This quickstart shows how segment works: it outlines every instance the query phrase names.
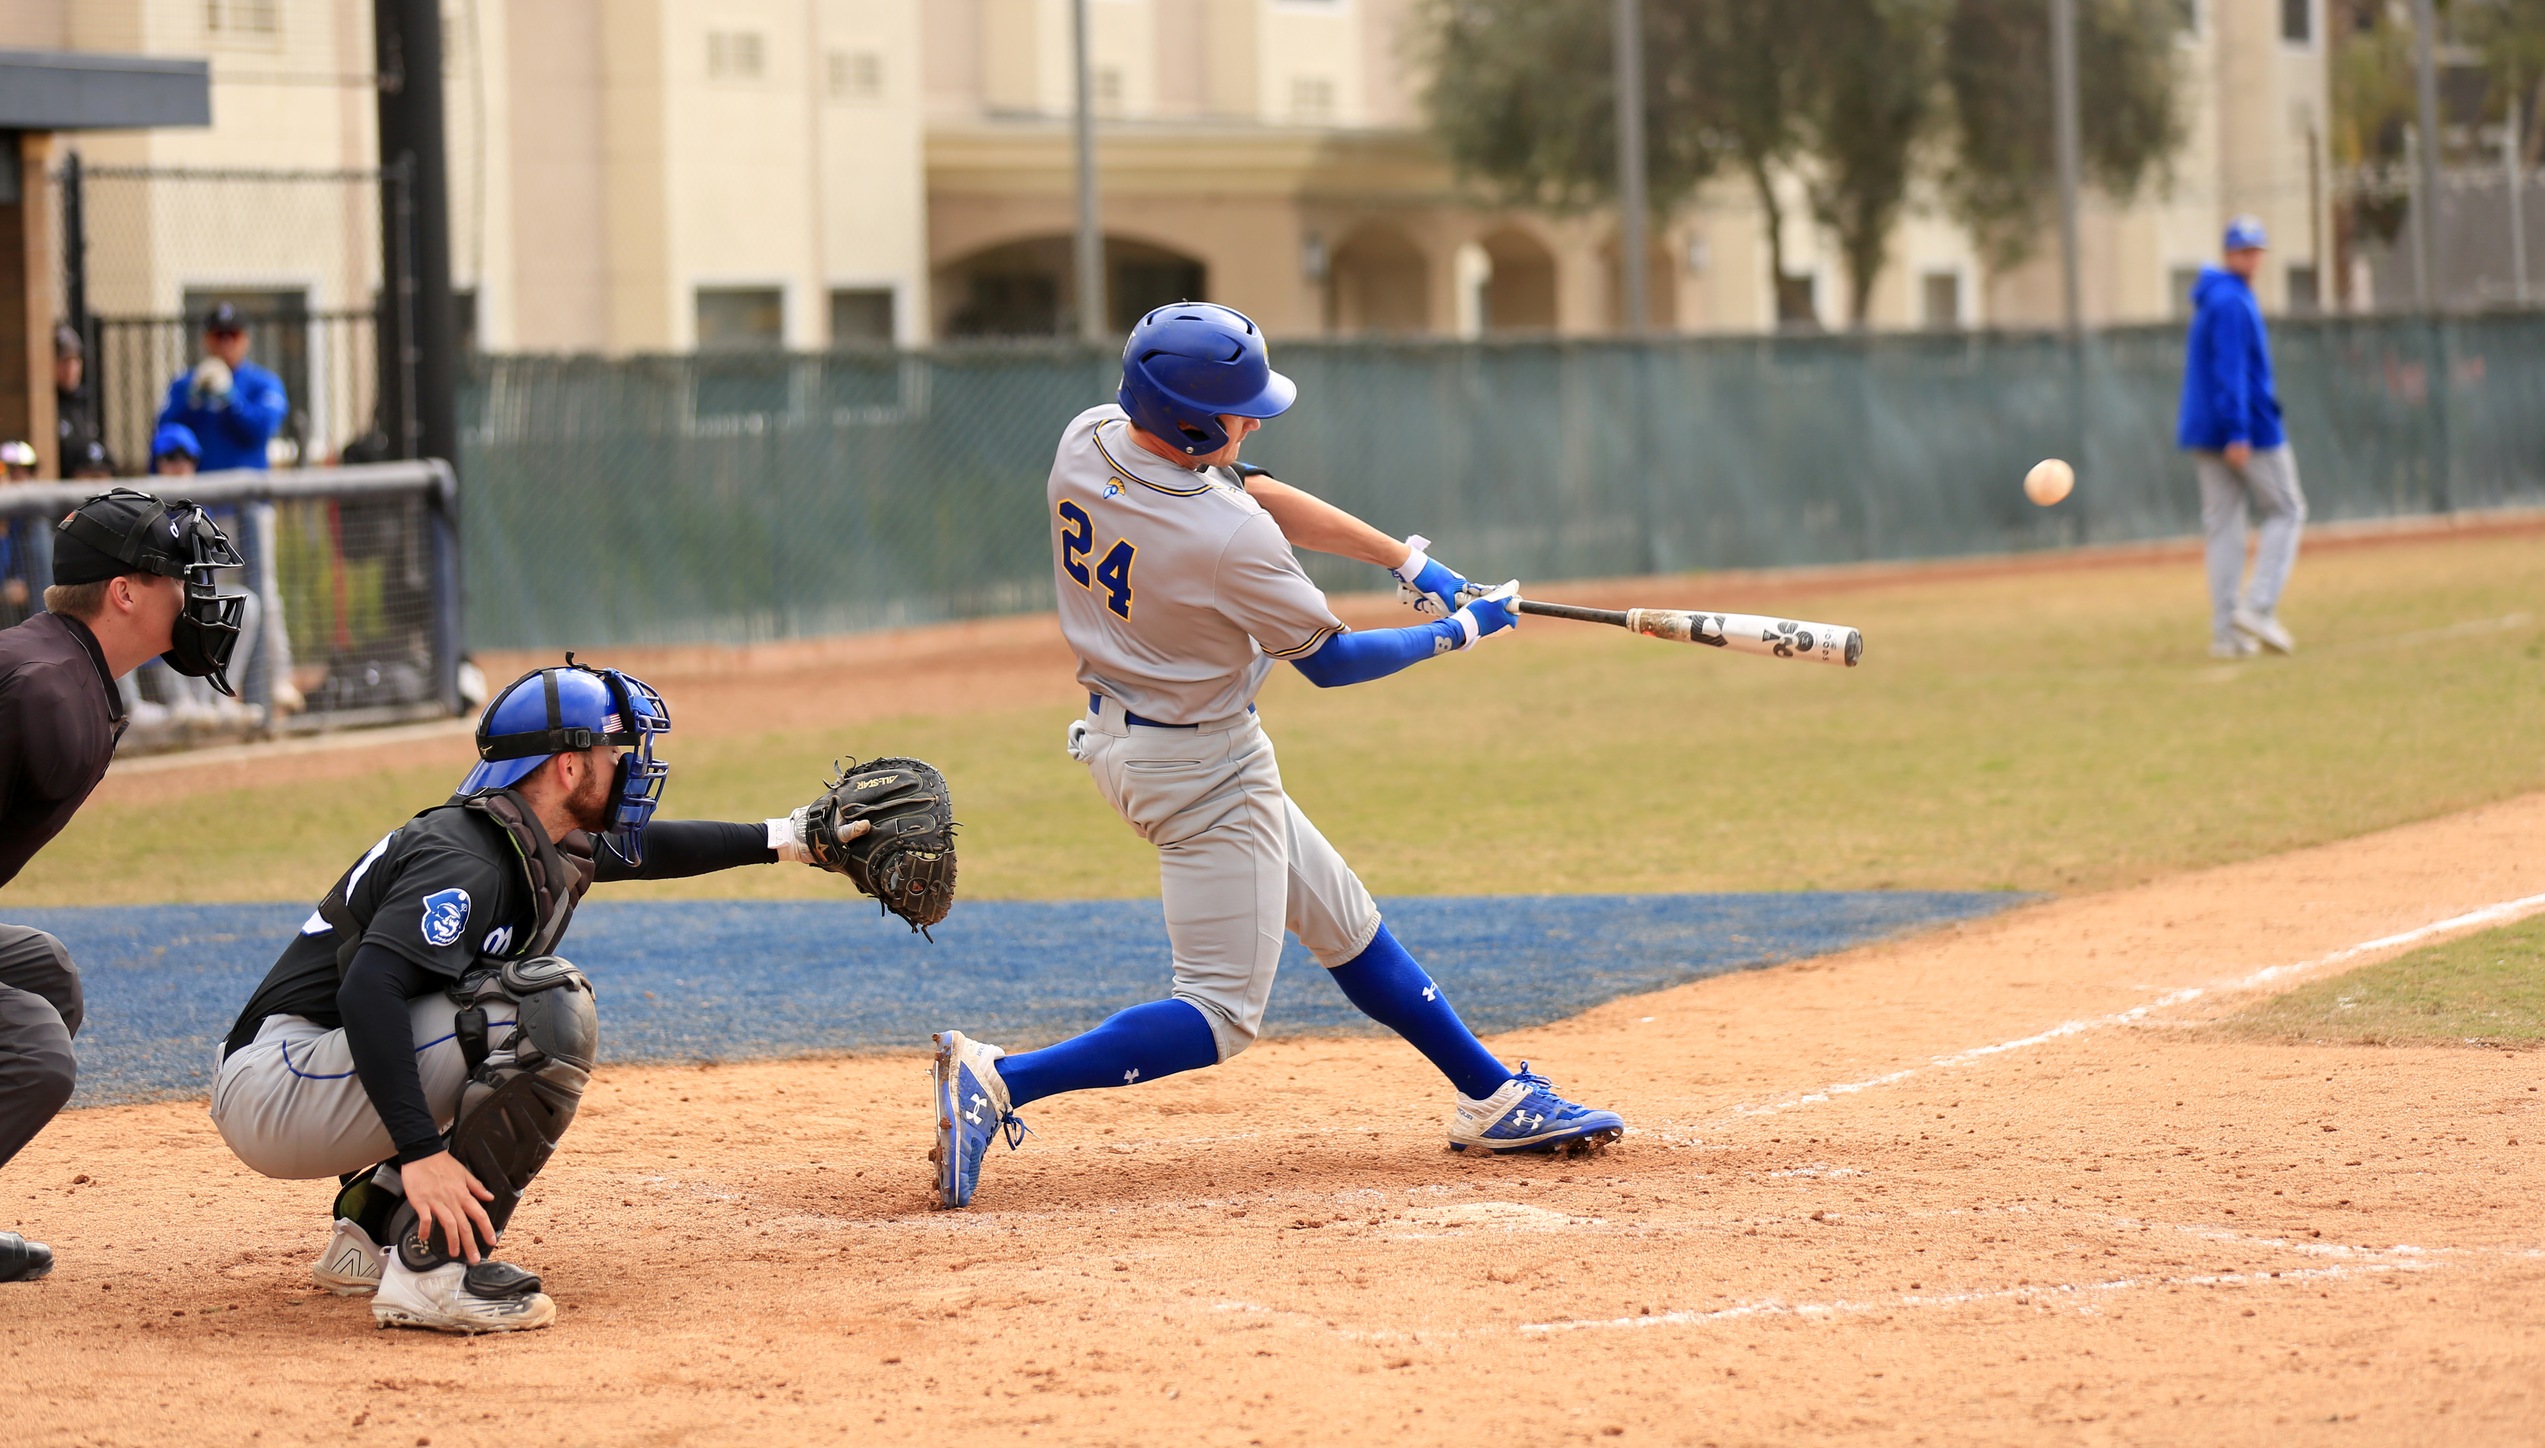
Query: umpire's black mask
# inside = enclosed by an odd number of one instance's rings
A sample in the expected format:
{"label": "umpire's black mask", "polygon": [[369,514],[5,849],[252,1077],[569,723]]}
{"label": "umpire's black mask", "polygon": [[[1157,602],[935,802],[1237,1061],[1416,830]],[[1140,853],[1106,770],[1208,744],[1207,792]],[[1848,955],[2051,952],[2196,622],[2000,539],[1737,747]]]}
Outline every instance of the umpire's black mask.
{"label": "umpire's black mask", "polygon": [[167,504],[149,494],[121,486],[91,497],[63,519],[56,531],[52,582],[58,585],[84,584],[136,572],[181,579],[186,597],[163,660],[180,675],[207,678],[224,696],[237,694],[225,671],[237,644],[245,607],[245,594],[218,592],[215,569],[244,567],[243,557],[201,507],[186,499]]}

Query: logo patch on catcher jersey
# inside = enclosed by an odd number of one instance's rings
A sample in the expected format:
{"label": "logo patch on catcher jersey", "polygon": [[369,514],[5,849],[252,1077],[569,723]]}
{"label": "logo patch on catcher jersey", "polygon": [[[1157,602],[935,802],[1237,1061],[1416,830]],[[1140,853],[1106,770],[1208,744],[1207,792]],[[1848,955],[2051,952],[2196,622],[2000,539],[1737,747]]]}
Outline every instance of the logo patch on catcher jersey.
{"label": "logo patch on catcher jersey", "polygon": [[428,944],[438,947],[448,946],[458,940],[465,929],[471,908],[471,900],[467,890],[452,888],[429,894],[423,901],[422,935]]}

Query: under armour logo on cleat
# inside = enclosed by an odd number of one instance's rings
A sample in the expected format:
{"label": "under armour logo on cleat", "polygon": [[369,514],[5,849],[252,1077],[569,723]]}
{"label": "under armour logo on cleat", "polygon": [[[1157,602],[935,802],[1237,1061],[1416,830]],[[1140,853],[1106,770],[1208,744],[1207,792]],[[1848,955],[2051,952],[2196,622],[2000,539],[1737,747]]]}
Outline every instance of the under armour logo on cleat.
{"label": "under armour logo on cleat", "polygon": [[1547,1118],[1544,1113],[1532,1114],[1524,1111],[1515,1113],[1512,1119],[1515,1126],[1522,1130],[1534,1131],[1543,1125]]}
{"label": "under armour logo on cleat", "polygon": [[1135,1083],[1140,1077],[1140,1072],[1136,1067],[1125,1071],[1123,1078],[1125,1084]]}

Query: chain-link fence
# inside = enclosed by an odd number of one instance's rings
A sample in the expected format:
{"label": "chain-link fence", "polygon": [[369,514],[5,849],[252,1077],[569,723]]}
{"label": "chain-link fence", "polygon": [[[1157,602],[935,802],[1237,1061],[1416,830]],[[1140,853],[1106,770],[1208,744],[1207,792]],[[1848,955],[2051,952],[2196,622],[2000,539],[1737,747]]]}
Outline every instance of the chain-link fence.
{"label": "chain-link fence", "polygon": [[[124,681],[131,722],[121,747],[128,752],[266,734],[440,717],[459,709],[460,620],[454,481],[446,465],[428,461],[269,473],[229,472],[158,481],[162,496],[200,501],[239,546],[248,566],[220,583],[250,598],[229,672],[238,697],[224,700],[205,681],[182,678],[154,660]],[[0,604],[22,613],[42,603],[41,580],[50,580],[51,523],[102,485],[63,482],[0,488],[0,538],[12,566],[0,568]],[[4,585],[12,578],[30,585],[23,594]]]}
{"label": "chain-link fence", "polygon": [[271,466],[335,463],[381,426],[381,308],[395,300],[382,278],[403,264],[396,248],[383,245],[381,187],[398,183],[377,170],[282,170],[85,166],[75,157],[51,178],[58,189],[62,267],[57,309],[86,339],[87,355],[76,426],[104,442],[121,475],[147,471],[155,425],[174,384],[202,360],[201,321],[211,306],[228,303],[246,327],[250,361],[277,374],[289,403],[265,453]]}
{"label": "chain-link fence", "polygon": [[[1958,555],[2153,538],[2197,531],[2197,489],[2173,442],[2183,336],[2168,326],[2102,332],[2074,348],[2055,336],[1990,334],[1491,344],[1282,344],[1275,360],[1301,384],[1300,404],[1249,442],[1247,457],[1395,532],[1421,531],[1471,576],[1553,578]],[[1111,397],[1119,363],[1109,352],[1056,347],[783,358],[483,359],[462,395],[470,640],[484,647],[763,639],[1049,607],[1051,562],[1042,491],[1059,431],[1074,413]],[[2281,322],[2273,332],[2281,394],[2315,516],[2327,521],[2545,502],[2545,313]],[[2030,463],[2054,455],[2078,463],[2079,492],[2057,509],[2033,508],[2018,485]],[[1330,587],[1372,588],[1374,570],[1312,557],[1309,571]]]}

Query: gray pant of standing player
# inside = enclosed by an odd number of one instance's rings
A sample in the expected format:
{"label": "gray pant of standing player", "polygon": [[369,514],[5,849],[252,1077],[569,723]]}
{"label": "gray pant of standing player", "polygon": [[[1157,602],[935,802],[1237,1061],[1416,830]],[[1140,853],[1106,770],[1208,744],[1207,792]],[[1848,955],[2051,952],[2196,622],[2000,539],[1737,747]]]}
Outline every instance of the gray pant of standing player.
{"label": "gray pant of standing player", "polygon": [[[357,1076],[343,1030],[326,1028],[300,1016],[278,1015],[265,1019],[256,1038],[221,1061],[213,1088],[209,1115],[241,1163],[270,1178],[303,1180],[346,1175],[388,1159],[398,1150]],[[456,1113],[468,1070],[454,1031],[455,1005],[439,993],[410,1001],[417,1063],[428,1107],[439,1127],[448,1130]],[[512,1020],[508,1007],[489,1023],[498,1040]]]}
{"label": "gray pant of standing player", "polygon": [[1186,730],[1129,725],[1119,705],[1109,700],[1086,717],[1087,731],[1074,748],[1108,803],[1159,851],[1162,901],[1173,955],[1173,996],[1196,1006],[1209,1022],[1223,1062],[1254,1042],[1268,1003],[1287,928],[1328,969],[1345,964],[1368,946],[1381,924],[1376,904],[1343,858],[1285,794],[1273,748],[1252,712]]}
{"label": "gray pant of standing player", "polygon": [[5,1164],[63,1108],[73,1092],[77,1074],[71,1042],[85,1015],[80,975],[66,948],[50,934],[27,927],[0,925],[0,1164]]}
{"label": "gray pant of standing player", "polygon": [[2286,445],[2252,452],[2242,470],[2230,466],[2221,453],[2200,450],[2192,454],[2201,490],[2208,581],[2213,605],[2213,639],[2228,643],[2237,638],[2230,619],[2240,605],[2239,584],[2243,584],[2248,506],[2260,517],[2259,540],[2250,583],[2244,587],[2240,606],[2267,617],[2273,615],[2294,565],[2307,510],[2292,450]]}

